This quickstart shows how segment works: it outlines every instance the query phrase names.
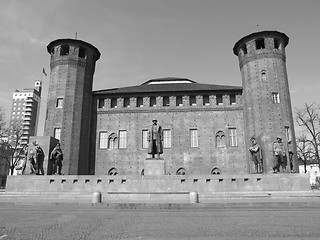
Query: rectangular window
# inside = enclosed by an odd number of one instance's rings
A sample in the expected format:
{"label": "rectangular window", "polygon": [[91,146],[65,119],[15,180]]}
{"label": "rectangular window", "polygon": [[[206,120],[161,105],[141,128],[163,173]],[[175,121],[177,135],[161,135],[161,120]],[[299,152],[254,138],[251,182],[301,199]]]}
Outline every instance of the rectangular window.
{"label": "rectangular window", "polygon": [[61,128],[54,128],[54,137],[59,140],[60,140],[61,132]]}
{"label": "rectangular window", "polygon": [[222,95],[217,95],[216,98],[216,105],[222,105],[223,103],[223,99]]}
{"label": "rectangular window", "polygon": [[148,149],[148,130],[142,130],[142,148],[146,149],[147,147]]}
{"label": "rectangular window", "polygon": [[98,99],[98,108],[103,108],[105,103],[105,99]]}
{"label": "rectangular window", "polygon": [[117,98],[111,98],[111,108],[117,108]]}
{"label": "rectangular window", "polygon": [[124,105],[125,109],[126,107],[130,107],[130,98],[124,98]]}
{"label": "rectangular window", "polygon": [[229,128],[229,145],[232,146],[237,146],[237,135],[236,128]]}
{"label": "rectangular window", "polygon": [[56,107],[58,108],[62,108],[63,106],[63,98],[57,98],[56,103]]}
{"label": "rectangular window", "polygon": [[195,106],[196,104],[196,96],[191,96],[189,97],[190,105],[191,106]]}
{"label": "rectangular window", "polygon": [[163,129],[163,147],[166,148],[171,148],[171,130],[169,129]]}
{"label": "rectangular window", "polygon": [[176,96],[176,106],[183,106],[183,103],[182,96]]}
{"label": "rectangular window", "polygon": [[137,97],[137,105],[135,106],[139,107],[143,107],[143,98],[141,97]]}
{"label": "rectangular window", "polygon": [[169,106],[170,104],[169,100],[169,96],[164,96],[163,99],[163,106]]}
{"label": "rectangular window", "polygon": [[68,55],[69,55],[69,45],[62,45],[60,50],[60,54],[61,56]]}
{"label": "rectangular window", "polygon": [[78,57],[82,58],[86,58],[86,50],[84,48],[80,47],[79,50]]}
{"label": "rectangular window", "polygon": [[156,97],[150,97],[150,107],[156,107]]}
{"label": "rectangular window", "polygon": [[209,95],[203,95],[203,105],[210,105],[209,100]]}
{"label": "rectangular window", "polygon": [[260,39],[256,39],[255,42],[256,46],[256,50],[263,49],[265,48],[265,45],[264,38],[258,38]]}
{"label": "rectangular window", "polygon": [[280,103],[279,94],[278,92],[273,92],[272,95],[272,102],[275,103]]}
{"label": "rectangular window", "polygon": [[232,94],[231,96],[230,94],[230,104],[232,105],[236,104],[236,95]]}
{"label": "rectangular window", "polygon": [[99,148],[102,149],[107,149],[108,147],[108,133],[106,132],[99,132]]}
{"label": "rectangular window", "polygon": [[120,130],[119,133],[119,148],[126,148],[127,146],[126,147],[127,141],[127,131],[125,130]]}
{"label": "rectangular window", "polygon": [[190,147],[198,147],[198,133],[197,129],[190,129]]}

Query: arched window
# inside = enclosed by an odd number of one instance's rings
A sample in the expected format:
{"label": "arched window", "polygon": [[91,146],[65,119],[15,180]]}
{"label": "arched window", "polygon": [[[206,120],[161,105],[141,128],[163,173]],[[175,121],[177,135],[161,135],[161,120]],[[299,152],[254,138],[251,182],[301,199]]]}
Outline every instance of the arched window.
{"label": "arched window", "polygon": [[216,135],[216,147],[226,147],[225,134],[223,131],[218,131]]}
{"label": "arched window", "polygon": [[211,174],[214,175],[220,175],[221,173],[220,169],[218,167],[214,167],[211,171]]}
{"label": "arched window", "polygon": [[117,169],[113,167],[114,168],[112,168],[108,171],[108,175],[117,175],[118,173]]}
{"label": "arched window", "polygon": [[176,175],[185,175],[186,173],[185,169],[183,168],[179,168],[176,173]]}
{"label": "arched window", "polygon": [[141,174],[142,175],[144,175],[144,169],[142,169]]}
{"label": "arched window", "polygon": [[267,80],[266,71],[262,70],[264,71],[261,71],[261,77],[262,81],[266,81]]}
{"label": "arched window", "polygon": [[117,134],[113,133],[109,135],[108,142],[108,148],[111,149],[117,148],[117,141],[118,137],[117,139]]}

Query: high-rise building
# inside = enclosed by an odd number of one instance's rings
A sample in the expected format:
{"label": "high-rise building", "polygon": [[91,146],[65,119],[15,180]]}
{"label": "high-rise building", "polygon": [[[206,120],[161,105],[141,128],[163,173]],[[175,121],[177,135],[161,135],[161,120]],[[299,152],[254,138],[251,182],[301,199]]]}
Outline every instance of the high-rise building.
{"label": "high-rise building", "polygon": [[[17,90],[13,93],[12,104],[12,108],[10,122],[10,128],[11,132],[10,134],[9,141],[14,141],[19,140],[19,146],[26,146],[29,142],[29,136],[35,136],[37,133],[38,118],[39,114],[41,96],[41,92],[42,84],[40,80],[36,80],[33,88],[27,88],[23,90]],[[18,140],[14,135],[14,132],[19,132],[19,136],[21,135]]]}

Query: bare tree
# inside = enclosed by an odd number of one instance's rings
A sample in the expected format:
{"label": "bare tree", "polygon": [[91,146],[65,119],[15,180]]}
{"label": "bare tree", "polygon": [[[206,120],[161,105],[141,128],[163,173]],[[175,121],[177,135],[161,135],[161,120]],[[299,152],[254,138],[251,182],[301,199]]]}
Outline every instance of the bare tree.
{"label": "bare tree", "polygon": [[0,157],[5,160],[9,164],[10,168],[10,175],[12,175],[16,166],[18,165],[21,159],[25,157],[25,156],[27,145],[21,145],[20,143],[22,135],[22,129],[19,127],[11,127],[6,131],[9,136],[10,140],[7,142],[2,142],[0,148]]}
{"label": "bare tree", "polygon": [[307,138],[305,134],[300,134],[302,135],[298,136],[296,141],[297,143],[297,151],[298,157],[304,164],[304,169],[305,173],[307,172],[306,165],[307,167],[307,162],[312,160],[314,153],[312,145],[308,139]]}
{"label": "bare tree", "polygon": [[319,111],[320,113],[320,107],[315,104],[316,103],[309,104],[305,103],[304,107],[300,109],[296,109],[295,117],[297,124],[303,128],[304,128],[306,134],[305,135],[305,139],[302,141],[305,141],[306,147],[309,143],[310,145],[310,150],[312,153],[314,157],[318,162],[320,167],[320,156],[319,152],[320,148],[320,116]]}

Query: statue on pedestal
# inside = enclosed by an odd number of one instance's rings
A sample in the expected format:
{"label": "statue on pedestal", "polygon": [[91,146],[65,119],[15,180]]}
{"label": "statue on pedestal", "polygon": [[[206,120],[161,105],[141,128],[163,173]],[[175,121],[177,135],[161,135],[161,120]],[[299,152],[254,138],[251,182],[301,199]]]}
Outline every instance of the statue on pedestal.
{"label": "statue on pedestal", "polygon": [[157,124],[157,120],[154,119],[152,122],[153,122],[152,126],[148,133],[148,143],[149,141],[148,153],[152,155],[152,158],[155,158],[155,154],[157,154],[157,158],[160,158],[160,154],[164,153],[163,152],[163,143],[162,145],[163,139],[163,134],[162,127],[158,125]]}

